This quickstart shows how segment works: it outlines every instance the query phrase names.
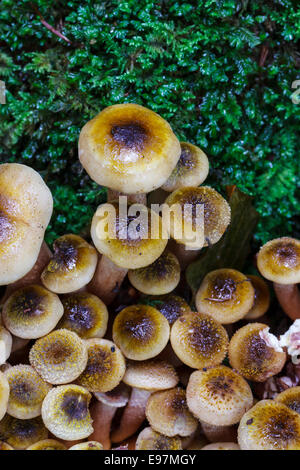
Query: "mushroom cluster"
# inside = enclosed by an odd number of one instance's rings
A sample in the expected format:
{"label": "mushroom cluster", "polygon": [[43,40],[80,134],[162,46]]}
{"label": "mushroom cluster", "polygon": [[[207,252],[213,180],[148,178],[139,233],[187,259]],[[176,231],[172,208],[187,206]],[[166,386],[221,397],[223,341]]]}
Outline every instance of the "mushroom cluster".
{"label": "mushroom cluster", "polygon": [[[290,384],[273,399],[260,400],[256,388],[281,372],[288,361],[297,361],[300,354],[300,295],[297,285],[300,281],[300,241],[287,237],[271,241],[262,247],[257,256],[258,273],[249,275],[225,266],[206,273],[193,299],[186,286],[184,272],[188,263],[220,240],[230,223],[231,210],[227,201],[213,188],[202,185],[208,175],[209,163],[203,151],[192,143],[179,142],[168,123],[156,113],[136,104],[121,104],[106,108],[82,128],[79,140],[79,160],[94,182],[108,187],[108,205],[100,205],[92,220],[90,238],[86,240],[76,234],[64,234],[54,242],[52,252],[43,240],[52,212],[52,195],[39,174],[24,165],[0,164],[0,285],[5,287],[0,307],[0,450],[86,450],[119,449],[154,450],[205,450],[300,449],[300,387]],[[270,332],[270,294],[269,281],[273,281],[279,303],[289,318],[296,321],[280,337]],[[165,202],[164,207],[170,208],[170,227],[164,227],[163,213],[149,206],[154,201]],[[114,210],[112,225],[99,232],[105,210]],[[124,217],[119,201],[128,198],[128,217]],[[174,204],[181,208],[189,205],[190,213],[172,211]],[[186,234],[197,233],[196,244]]]}

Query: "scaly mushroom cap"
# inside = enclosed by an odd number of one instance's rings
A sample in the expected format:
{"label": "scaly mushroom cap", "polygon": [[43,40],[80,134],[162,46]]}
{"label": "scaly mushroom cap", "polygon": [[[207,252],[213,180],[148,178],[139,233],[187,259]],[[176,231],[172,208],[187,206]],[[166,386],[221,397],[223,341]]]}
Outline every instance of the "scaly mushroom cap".
{"label": "scaly mushroom cap", "polygon": [[53,257],[48,264],[41,275],[41,279],[45,287],[53,292],[62,294],[73,292],[87,285],[92,279],[95,272],[98,259],[96,250],[82,238],[73,234],[69,234],[61,237],[56,240],[53,245],[54,252]]}
{"label": "scaly mushroom cap", "polygon": [[76,382],[91,392],[107,392],[113,390],[121,381],[124,375],[126,367],[124,356],[116,345],[112,342],[108,340],[95,338],[95,339],[86,340],[86,344],[88,353],[88,361],[86,367]]}
{"label": "scaly mushroom cap", "polygon": [[295,284],[300,283],[300,241],[296,239],[288,237],[284,237],[272,240],[263,245],[258,254],[257,259],[257,265],[261,274],[267,279],[280,284]]}
{"label": "scaly mushroom cap", "polygon": [[45,382],[30,365],[18,365],[10,368],[4,373],[8,381],[10,390],[9,399],[7,409],[7,413],[12,416],[19,419],[29,419],[34,418],[40,415],[42,403],[45,397],[51,388],[51,385]]}
{"label": "scaly mushroom cap", "polygon": [[107,107],[82,128],[79,138],[79,160],[91,178],[99,184],[127,194],[138,193],[147,193],[159,187],[167,180],[179,159],[181,151],[179,142],[168,123],[162,117],[150,110],[137,104],[120,104]]}
{"label": "scaly mushroom cap", "polygon": [[241,450],[300,450],[300,418],[299,414],[284,405],[273,400],[262,400],[249,410],[241,419],[238,430],[238,440]]}
{"label": "scaly mushroom cap", "polygon": [[129,271],[128,276],[131,283],[136,289],[145,294],[154,295],[160,295],[172,292],[178,284],[180,280],[180,268],[179,261],[173,253],[169,252],[165,252],[151,264],[145,267]]}
{"label": "scaly mushroom cap", "polygon": [[44,236],[44,233],[49,223],[52,214],[53,206],[53,201],[51,193],[39,174],[34,170],[24,165],[12,163],[0,164],[0,263],[1,267],[0,278],[0,285],[6,285],[14,282],[26,275],[32,268],[37,260]]}
{"label": "scaly mushroom cap", "polygon": [[17,290],[8,298],[3,307],[3,311],[2,315],[4,324],[11,333],[19,338],[28,339],[34,339],[39,338],[47,334],[54,329],[63,314],[63,306],[58,296],[39,285],[29,285]]}
{"label": "scaly mushroom cap", "polygon": [[178,387],[167,390],[155,392],[149,398],[146,407],[146,416],[152,429],[166,436],[173,437],[177,435],[182,436],[189,436],[197,430],[198,422],[193,416],[187,407],[185,390],[179,387]]}
{"label": "scaly mushroom cap", "polygon": [[6,443],[1,441],[0,442],[0,451],[4,450],[2,451],[14,450],[13,447],[12,447]]}
{"label": "scaly mushroom cap", "polygon": [[7,442],[11,446],[16,450],[22,450],[26,449],[31,445],[41,440],[47,439],[48,435],[48,432],[40,416],[32,419],[18,419],[6,414],[4,418],[0,422],[0,432],[1,438]]}
{"label": "scaly mushroom cap", "polygon": [[103,450],[103,447],[101,443],[100,442],[92,441],[88,441],[86,442],[80,443],[73,446],[68,449],[71,450],[89,450],[87,451],[94,450]]}
{"label": "scaly mushroom cap", "polygon": [[209,162],[206,155],[199,147],[187,142],[180,142],[181,150],[180,157],[173,171],[167,181],[162,185],[162,189],[169,192],[185,187],[191,186],[196,187],[202,184],[208,175],[209,169]]}
{"label": "scaly mushroom cap", "polygon": [[[163,252],[167,244],[168,238],[168,234],[162,223],[162,219],[158,214],[141,204],[138,205],[139,209],[139,215],[124,217],[120,212],[119,204],[113,201],[108,204],[116,212],[105,219],[103,214],[107,213],[107,204],[100,205],[97,210],[92,220],[91,235],[93,241],[98,251],[115,263],[118,267],[129,269],[137,269],[148,265],[154,262]],[[151,236],[154,231],[155,237]],[[128,213],[131,206],[129,205]]]}
{"label": "scaly mushroom cap", "polygon": [[91,338],[102,338],[105,334],[107,329],[108,315],[108,311],[106,306],[101,299],[94,295],[87,292],[78,292],[69,294],[62,297],[62,302],[64,310],[63,316],[58,325],[59,328],[65,328],[75,332],[82,338],[86,339]]}
{"label": "scaly mushroom cap", "polygon": [[271,343],[267,344],[261,333],[267,328],[267,325],[259,323],[249,323],[237,331],[231,339],[229,345],[229,359],[231,366],[247,379],[257,382],[264,382],[267,378],[279,373],[285,364],[286,358],[285,352],[277,350],[273,347]]}
{"label": "scaly mushroom cap", "polygon": [[175,387],[179,380],[174,367],[170,364],[164,361],[156,360],[147,360],[149,361],[136,362],[128,361],[126,371],[123,380],[124,383],[132,387],[138,388],[151,391],[159,391]]}
{"label": "scaly mushroom cap", "polygon": [[171,326],[181,315],[186,313],[190,313],[191,309],[189,305],[182,297],[172,294],[167,295],[158,296],[152,297],[147,297],[143,299],[143,303],[150,305],[154,307],[158,310],[165,316]]}
{"label": "scaly mushroom cap", "polygon": [[43,379],[52,384],[61,384],[68,383],[76,379],[84,370],[87,364],[88,356],[86,344],[77,334],[65,329],[54,331],[44,337],[37,340],[30,350],[29,357],[30,363]]}
{"label": "scaly mushroom cap", "polygon": [[214,366],[220,364],[226,356],[228,345],[228,336],[224,327],[208,315],[193,312],[181,315],[172,326],[170,339],[173,350],[182,362],[192,368],[201,369],[199,368]]}
{"label": "scaly mushroom cap", "polygon": [[158,433],[154,431],[151,427],[146,427],[143,431],[142,430],[138,436],[135,449],[138,450],[155,450],[159,451],[164,450],[182,450],[181,439],[178,437],[168,437],[164,435]]}
{"label": "scaly mushroom cap", "polygon": [[224,426],[238,423],[245,412],[252,406],[253,398],[251,390],[247,382],[238,374],[228,367],[220,365],[216,367],[200,371],[192,372],[186,391],[187,395],[187,403],[191,412],[200,420],[216,426]]}
{"label": "scaly mushroom cap", "polygon": [[134,305],[124,308],[116,317],[113,326],[113,340],[118,345],[125,356],[129,359],[141,361],[152,358],[158,355],[168,343],[170,332],[170,328],[167,320],[159,311],[152,307],[144,305]]}
{"label": "scaly mushroom cap", "polygon": [[[4,328],[4,327],[0,325],[0,365],[4,364],[9,357],[11,353],[12,347],[12,341],[13,343],[12,337],[9,331]],[[3,318],[3,311],[2,313],[2,320]]]}
{"label": "scaly mushroom cap", "polygon": [[47,439],[36,442],[35,444],[34,444],[28,447],[27,450],[35,450],[39,451],[52,450],[56,451],[57,450],[67,450],[67,448],[65,445],[58,441],[53,439]]}
{"label": "scaly mushroom cap", "polygon": [[300,386],[296,386],[298,387],[292,387],[282,392],[276,396],[275,400],[287,406],[292,410],[300,414]]}
{"label": "scaly mushroom cap", "polygon": [[[179,243],[196,248],[201,248],[216,243],[221,238],[230,222],[231,216],[231,212],[230,207],[226,200],[216,191],[212,187],[203,186],[201,187],[187,187],[176,190],[168,196],[165,203],[172,207],[173,204],[181,206],[181,213],[171,212],[171,235]],[[189,239],[192,230],[203,234],[203,237],[199,237],[199,246],[192,245]],[[196,207],[203,208],[203,220],[199,213],[200,222],[198,226],[196,223]],[[192,209],[192,215],[188,212],[184,215],[184,205],[191,205]],[[182,228],[182,238],[176,235],[176,229]],[[187,231],[188,237],[184,236]]]}
{"label": "scaly mushroom cap", "polygon": [[89,405],[91,398],[90,393],[84,388],[77,385],[69,384],[54,388],[49,392],[44,400],[42,407],[42,417],[47,429],[57,438],[69,441],[78,440],[86,438],[93,432],[92,421],[89,411]]}
{"label": "scaly mushroom cap", "polygon": [[212,316],[217,321],[223,324],[233,323],[244,317],[250,310],[254,302],[254,289],[251,283],[245,275],[234,269],[218,269],[207,274],[203,280],[196,295],[195,302],[198,311]]}
{"label": "scaly mushroom cap", "polygon": [[249,311],[244,318],[248,320],[249,319],[255,319],[260,317],[265,314],[268,309],[270,305],[270,292],[267,283],[261,278],[257,276],[253,275],[246,276],[249,278],[254,289],[254,303],[252,307]]}
{"label": "scaly mushroom cap", "polygon": [[220,443],[215,443],[209,444],[201,448],[203,449],[200,450],[205,450],[212,451],[219,450],[223,451],[230,450],[240,450],[240,448],[238,444],[233,442],[218,442]]}
{"label": "scaly mushroom cap", "polygon": [[8,403],[9,397],[9,384],[7,379],[4,373],[0,371],[0,420],[3,418],[7,410]]}

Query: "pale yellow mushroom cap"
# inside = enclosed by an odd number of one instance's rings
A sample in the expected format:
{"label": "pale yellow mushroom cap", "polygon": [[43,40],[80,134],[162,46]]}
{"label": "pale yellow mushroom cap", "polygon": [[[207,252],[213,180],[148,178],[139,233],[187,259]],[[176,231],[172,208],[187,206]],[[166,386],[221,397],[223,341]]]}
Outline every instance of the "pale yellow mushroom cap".
{"label": "pale yellow mushroom cap", "polygon": [[179,380],[178,376],[174,367],[170,364],[164,361],[153,359],[155,360],[150,360],[138,362],[128,360],[125,374],[123,378],[123,382],[128,385],[135,388],[139,388],[144,390],[155,391],[163,390],[175,387]]}
{"label": "pale yellow mushroom cap", "polygon": [[28,447],[27,450],[33,450],[42,451],[55,450],[53,451],[60,450],[67,450],[67,448],[65,445],[58,441],[53,439],[47,439],[36,442],[35,444],[34,444]]}
{"label": "pale yellow mushroom cap", "polygon": [[280,393],[276,396],[275,400],[287,406],[291,409],[299,414],[300,414],[300,386],[295,386],[297,387],[292,387]]}
{"label": "pale yellow mushroom cap", "polygon": [[150,427],[146,427],[148,428],[143,429],[138,436],[136,443],[136,450],[154,450],[158,451],[167,450],[182,450],[181,438],[177,437],[168,437],[159,433],[155,431]]}
{"label": "pale yellow mushroom cap", "polygon": [[0,324],[0,365],[4,364],[9,357],[11,353],[12,347],[12,337],[9,331]]}
{"label": "pale yellow mushroom cap", "polygon": [[257,265],[261,274],[267,279],[280,284],[296,284],[300,282],[300,241],[296,239],[288,237],[284,237],[272,240],[263,245],[258,254],[257,259]]}
{"label": "pale yellow mushroom cap", "polygon": [[238,444],[233,442],[220,442],[218,443],[212,443],[207,445],[201,448],[203,449],[200,450],[205,450],[212,451],[219,450],[223,451],[226,450],[240,450],[240,448]]}
{"label": "pale yellow mushroom cap", "polygon": [[96,441],[89,441],[81,443],[80,443],[73,446],[68,449],[71,450],[88,450],[86,451],[95,450],[103,450],[103,447],[101,443]]}
{"label": "pale yellow mushroom cap", "polygon": [[254,289],[254,302],[250,310],[244,318],[247,319],[255,319],[260,317],[265,314],[268,309],[270,305],[270,292],[267,283],[260,277],[253,275],[246,276],[249,278]]}
{"label": "pale yellow mushroom cap", "polygon": [[6,414],[4,418],[0,422],[0,434],[3,440],[12,447],[17,450],[22,450],[26,449],[31,445],[41,440],[47,439],[48,435],[48,431],[45,426],[41,418],[42,417],[38,417],[30,419],[18,419]]}
{"label": "pale yellow mushroom cap", "polygon": [[9,384],[7,379],[4,373],[0,371],[0,420],[3,418],[7,410],[8,403],[9,397]]}

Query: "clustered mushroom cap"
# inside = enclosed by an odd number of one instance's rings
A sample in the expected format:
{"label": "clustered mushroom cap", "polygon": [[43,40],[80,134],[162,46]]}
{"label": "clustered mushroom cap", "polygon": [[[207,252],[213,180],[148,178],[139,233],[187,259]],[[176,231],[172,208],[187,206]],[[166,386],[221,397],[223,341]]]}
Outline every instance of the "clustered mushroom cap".
{"label": "clustered mushroom cap", "polygon": [[143,300],[151,305],[152,305],[164,315],[169,322],[170,326],[183,314],[191,312],[191,309],[189,305],[182,297],[172,294],[163,295],[152,297],[147,297]]}
{"label": "clustered mushroom cap", "polygon": [[169,192],[185,187],[191,186],[196,187],[203,183],[208,175],[209,169],[209,162],[206,155],[199,147],[187,142],[180,142],[181,150],[180,157],[175,167],[167,181],[162,185],[162,189]]}
{"label": "clustered mushroom cap", "polygon": [[4,373],[0,371],[0,420],[3,418],[7,410],[8,403],[9,397],[9,384],[7,379]]}
{"label": "clustered mushroom cap", "polygon": [[275,398],[275,400],[287,406],[291,409],[299,414],[300,414],[300,386],[295,386],[297,387],[292,387],[278,394]]}
{"label": "clustered mushroom cap", "polygon": [[0,325],[0,365],[4,364],[9,357],[11,353],[13,340],[11,335],[9,331],[7,329]]}
{"label": "clustered mushroom cap", "polygon": [[12,447],[8,444],[4,442],[0,441],[0,451],[4,450],[2,451],[14,450],[13,447]]}
{"label": "clustered mushroom cap", "polygon": [[270,292],[267,284],[261,277],[253,275],[247,275],[248,279],[250,280],[252,285],[254,289],[254,301],[253,305],[249,311],[244,318],[247,320],[251,320],[256,319],[260,317],[266,313],[270,305]]}
{"label": "clustered mushroom cap", "polygon": [[20,338],[27,339],[34,339],[39,338],[47,334],[53,330],[62,316],[64,309],[59,297],[42,286],[38,285],[30,285],[19,289],[12,293],[5,303],[3,307],[2,315],[3,321],[7,329],[14,335]]}
{"label": "clustered mushroom cap", "polygon": [[281,284],[295,284],[300,283],[300,241],[296,239],[288,237],[283,237],[281,238],[271,240],[262,246],[257,256],[257,265],[260,272],[266,279]]}
{"label": "clustered mushroom cap", "polygon": [[151,391],[159,391],[175,387],[179,380],[175,368],[170,364],[165,361],[155,359],[138,362],[128,360],[125,374],[122,381],[129,386]]}
{"label": "clustered mushroom cap", "polygon": [[18,419],[6,414],[0,422],[0,434],[3,440],[12,447],[16,450],[22,450],[26,449],[30,446],[37,442],[48,438],[48,431],[45,426],[41,418],[42,417],[38,417],[30,419]]}
{"label": "clustered mushroom cap", "polygon": [[147,427],[142,430],[138,436],[136,443],[136,450],[182,450],[181,440],[178,436],[172,437],[168,437],[159,433],[155,431],[150,427]]}
{"label": "clustered mushroom cap", "polygon": [[217,442],[206,445],[200,450],[205,450],[212,451],[219,450],[223,451],[230,450],[240,450],[240,448],[238,444],[234,442]]}
{"label": "clustered mushroom cap", "polygon": [[130,103],[110,106],[106,108],[84,126],[79,137],[79,158],[83,166],[91,178],[99,184],[124,193],[146,193],[158,188],[167,180],[174,168],[180,156],[181,151],[180,144],[168,123],[156,113],[139,105]]}
{"label": "clustered mushroom cap", "polygon": [[51,218],[53,207],[53,201],[51,193],[39,174],[31,168],[24,165],[13,163],[0,164],[0,263],[1,267],[0,278],[0,285],[6,285],[14,282],[21,278],[29,272],[37,260],[44,236],[45,231]]}
{"label": "clustered mushroom cap", "polygon": [[210,315],[217,321],[223,324],[233,323],[244,317],[249,311],[253,305],[254,301],[254,289],[250,281],[245,275],[238,271],[233,269],[218,269],[207,274],[203,280],[196,295],[195,301],[197,310]]}
{"label": "clustered mushroom cap", "polygon": [[180,280],[180,265],[178,260],[174,254],[170,252],[165,252],[151,264],[145,267],[139,268],[140,269],[129,270],[128,275],[130,282],[136,289],[145,294],[154,295],[161,295],[170,293],[176,288]]}
{"label": "clustered mushroom cap", "polygon": [[67,450],[67,448],[62,442],[52,439],[46,439],[39,441],[32,445],[27,448],[27,450],[35,450],[39,451],[50,450],[58,451],[56,450]]}
{"label": "clustered mushroom cap", "polygon": [[80,443],[73,446],[68,449],[71,450],[77,450],[75,451],[81,450],[85,450],[89,451],[94,450],[103,450],[103,447],[101,443],[100,442],[92,441],[88,441],[86,442]]}

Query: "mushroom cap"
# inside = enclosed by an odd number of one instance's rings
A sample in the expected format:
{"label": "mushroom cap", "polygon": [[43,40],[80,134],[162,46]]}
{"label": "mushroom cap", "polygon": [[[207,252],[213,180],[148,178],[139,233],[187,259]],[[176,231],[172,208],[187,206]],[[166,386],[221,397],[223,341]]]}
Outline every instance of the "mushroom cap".
{"label": "mushroom cap", "polygon": [[185,187],[192,186],[196,187],[203,183],[206,178],[207,178],[209,170],[209,162],[206,155],[199,147],[187,142],[180,142],[181,150],[180,157],[175,167],[167,181],[162,185],[162,189],[169,192]]}
{"label": "mushroom cap", "polygon": [[251,283],[245,275],[238,271],[233,269],[217,269],[207,274],[203,280],[196,295],[195,302],[198,311],[210,315],[216,320],[223,324],[233,323],[244,317],[252,307],[254,300],[254,289]]}
{"label": "mushroom cap", "polygon": [[155,431],[150,427],[145,427],[139,434],[136,443],[136,450],[155,450],[159,451],[164,450],[182,450],[181,440],[178,436],[172,437],[168,437],[159,433]]}
{"label": "mushroom cap", "polygon": [[191,312],[191,309],[189,305],[182,297],[172,294],[168,294],[166,295],[156,296],[151,297],[147,297],[143,299],[143,303],[153,306],[158,310],[165,316],[171,326],[182,314]]}
{"label": "mushroom cap", "polygon": [[137,104],[128,103],[110,106],[106,108],[82,128],[79,138],[79,160],[91,178],[99,184],[127,194],[138,193],[146,193],[160,187],[169,177],[179,158],[181,151],[180,144],[167,121],[154,112]]}
{"label": "mushroom cap", "polygon": [[63,305],[64,311],[63,317],[61,319],[58,326],[60,328],[65,328],[75,332],[82,338],[86,339],[93,338],[101,338],[106,334],[108,319],[108,311],[106,306],[100,298],[87,292],[76,292],[74,293],[64,295],[61,300]]}
{"label": "mushroom cap", "polygon": [[245,413],[240,422],[238,430],[238,440],[241,450],[300,450],[300,415],[283,404],[272,400],[262,400]]}
{"label": "mushroom cap", "polygon": [[126,406],[129,400],[130,396],[131,389],[125,383],[121,382],[117,387],[108,392],[95,392],[94,394],[97,400],[104,404],[113,408],[121,408]]}
{"label": "mushroom cap", "polygon": [[185,390],[179,387],[178,387],[167,390],[158,391],[150,395],[146,407],[146,416],[152,429],[164,435],[171,437],[179,435],[180,436],[190,436],[198,428],[198,422],[191,413],[187,407]]}
{"label": "mushroom cap", "polygon": [[107,392],[113,390],[121,381],[124,375],[126,367],[124,356],[116,345],[111,341],[104,339],[97,338],[85,340],[88,353],[88,359],[87,364],[83,372],[78,378],[76,382],[91,392]]}
{"label": "mushroom cap", "polygon": [[38,339],[32,347],[29,354],[29,359],[30,363],[42,378],[48,382],[54,384],[63,384],[68,383],[76,379],[84,370],[87,364],[88,358],[87,348],[85,342],[75,333],[65,329],[53,331],[42,338]]}
{"label": "mushroom cap", "polygon": [[59,441],[52,439],[45,439],[40,441],[39,441],[32,445],[27,448],[27,450],[36,450],[40,451],[49,450],[67,450],[67,448],[64,444]]}
{"label": "mushroom cap", "polygon": [[69,448],[69,450],[89,450],[87,451],[94,450],[103,450],[103,447],[101,443],[96,441],[86,441],[88,442],[83,442],[75,445]]}
{"label": "mushroom cap", "polygon": [[203,449],[200,450],[208,450],[212,451],[219,450],[223,451],[230,450],[240,450],[240,448],[238,444],[233,442],[216,442],[207,445],[201,448]]}
{"label": "mushroom cap", "polygon": [[48,435],[48,432],[41,418],[42,417],[38,417],[30,419],[18,419],[6,414],[4,418],[0,422],[0,434],[2,438],[5,442],[11,446],[16,450],[22,450],[26,449],[31,445],[41,440],[47,439]]}
{"label": "mushroom cap", "polygon": [[14,450],[13,447],[12,447],[8,444],[4,442],[0,441],[0,451],[3,450],[3,451]]}
{"label": "mushroom cap", "polygon": [[[107,257],[119,267],[129,269],[137,269],[148,265],[154,262],[163,252],[166,247],[168,239],[168,234],[162,223],[162,219],[159,215],[142,204],[134,204],[140,214],[136,216],[130,215],[130,209],[133,205],[129,205],[128,216],[124,217],[117,202],[112,201],[108,204],[104,204],[99,206],[93,218],[91,228],[91,237],[98,251]],[[104,215],[108,213],[111,215],[103,221]],[[156,233],[152,237],[152,231]]]}
{"label": "mushroom cap", "polygon": [[208,369],[205,369],[193,372],[190,377],[186,392],[187,394],[187,403],[190,410],[198,419],[212,425],[220,426],[224,426],[238,423],[245,412],[252,406],[253,400],[252,392],[246,380],[234,371],[226,366],[222,365]]}
{"label": "mushroom cap", "polygon": [[267,325],[259,323],[249,323],[237,331],[230,340],[229,347],[229,360],[232,367],[236,370],[244,377],[249,380],[257,382],[264,382],[267,378],[279,373],[283,367],[286,361],[286,353],[277,351],[272,346],[267,344],[261,336],[261,332],[267,328]]}
{"label": "mushroom cap", "polygon": [[169,323],[166,319],[159,311],[152,307],[144,305],[133,305],[123,309],[116,317],[113,324],[113,340],[120,348],[126,358],[134,360],[140,361],[152,358],[156,356],[162,351],[169,341],[170,331]]}
{"label": "mushroom cap", "polygon": [[175,387],[179,380],[175,368],[170,364],[165,361],[157,360],[149,360],[140,362],[128,361],[125,374],[123,378],[124,383],[132,387],[152,391],[159,391]]}
{"label": "mushroom cap", "polygon": [[170,339],[173,350],[182,362],[192,368],[201,369],[199,368],[214,366],[220,364],[226,356],[228,345],[228,336],[224,327],[208,315],[191,312],[183,315],[176,320],[171,329],[171,334]]}
{"label": "mushroom cap", "polygon": [[288,237],[283,237],[281,238],[273,239],[262,246],[257,256],[257,266],[262,276],[271,281],[281,284],[295,284],[300,283],[300,241],[296,239]]}
{"label": "mushroom cap", "polygon": [[49,392],[43,402],[42,409],[42,418],[47,429],[57,438],[69,441],[78,440],[86,438],[93,432],[92,421],[89,411],[89,404],[91,399],[91,395],[85,388],[72,384],[55,387]]}
{"label": "mushroom cap", "polygon": [[36,171],[29,167],[24,165],[13,163],[0,164],[0,263],[1,267],[0,278],[0,285],[6,285],[14,282],[26,275],[32,268],[37,260],[44,236],[44,233],[49,223],[52,214],[53,206],[53,201],[51,193],[41,177]]}
{"label": "mushroom cap", "polygon": [[42,286],[38,285],[30,285],[19,289],[12,293],[3,306],[2,318],[7,329],[14,335],[20,338],[27,339],[34,339],[39,338],[47,334],[54,329],[63,314],[64,309],[59,297]]}
{"label": "mushroom cap", "polygon": [[4,373],[8,381],[10,390],[7,412],[9,415],[19,419],[29,419],[34,418],[40,415],[43,400],[51,388],[51,385],[45,382],[30,365],[17,365],[10,368]]}
{"label": "mushroom cap", "polygon": [[96,250],[82,238],[73,234],[68,234],[58,238],[53,245],[54,252],[53,257],[45,268],[41,276],[42,283],[51,291],[60,294],[73,292],[87,285],[92,279],[96,269],[98,258]]}
{"label": "mushroom cap", "polygon": [[128,275],[130,282],[136,289],[145,294],[154,295],[160,295],[172,292],[178,284],[180,280],[180,265],[178,260],[174,254],[170,252],[165,252],[151,264],[145,267],[139,268],[140,269],[129,270]]}
{"label": "mushroom cap", "polygon": [[252,307],[249,311],[244,318],[248,320],[251,319],[255,319],[260,317],[265,314],[268,309],[270,305],[270,292],[267,284],[261,277],[253,275],[247,275],[248,279],[249,278],[254,289],[254,303]]}
{"label": "mushroom cap", "polygon": [[[9,331],[1,325],[0,326],[0,365],[4,364],[9,357],[11,353],[12,347],[12,337]],[[3,317],[3,312],[2,315]]]}
{"label": "mushroom cap", "polygon": [[7,410],[8,403],[9,397],[9,384],[7,379],[4,373],[0,371],[0,421],[4,416]]}
{"label": "mushroom cap", "polygon": [[[231,210],[227,201],[216,191],[212,188],[207,186],[199,187],[187,187],[176,190],[169,195],[165,202],[168,206],[179,205],[182,211],[171,211],[171,236],[179,243],[186,245],[187,247],[200,248],[216,243],[221,238],[230,222],[231,216]],[[199,224],[197,224],[195,215],[196,207],[203,208],[203,219],[199,213]],[[197,231],[199,237],[198,244],[196,247],[196,241],[190,241],[191,231]],[[189,205],[193,208],[192,217],[188,210],[188,206],[186,206],[186,213],[184,213],[184,205]],[[175,233],[179,229],[179,236]]]}
{"label": "mushroom cap", "polygon": [[299,414],[300,414],[300,386],[295,386],[297,387],[292,387],[278,394],[275,398],[275,400],[285,405],[291,409]]}

